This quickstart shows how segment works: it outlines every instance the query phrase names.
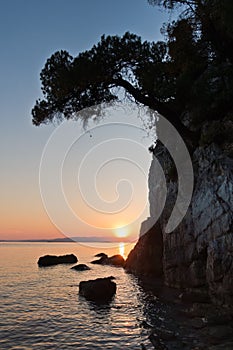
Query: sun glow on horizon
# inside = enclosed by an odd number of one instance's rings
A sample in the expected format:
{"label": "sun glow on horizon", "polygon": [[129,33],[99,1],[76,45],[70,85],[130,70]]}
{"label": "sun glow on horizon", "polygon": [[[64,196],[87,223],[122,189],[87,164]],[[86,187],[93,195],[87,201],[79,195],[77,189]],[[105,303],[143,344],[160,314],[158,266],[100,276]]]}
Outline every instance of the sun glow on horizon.
{"label": "sun glow on horizon", "polygon": [[115,228],[114,231],[116,237],[123,238],[127,238],[125,237],[129,236],[130,232],[129,231],[126,227],[122,226]]}

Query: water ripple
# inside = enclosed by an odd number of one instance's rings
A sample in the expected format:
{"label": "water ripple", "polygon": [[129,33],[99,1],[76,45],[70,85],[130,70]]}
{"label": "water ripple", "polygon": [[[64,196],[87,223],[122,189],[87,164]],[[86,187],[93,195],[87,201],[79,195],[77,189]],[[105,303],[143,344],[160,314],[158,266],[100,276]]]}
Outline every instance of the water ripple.
{"label": "water ripple", "polygon": [[[142,329],[139,323],[147,317],[151,321],[161,315],[163,307],[150,296],[146,295],[137,283],[135,278],[125,273],[123,269],[104,266],[93,265],[91,270],[81,273],[71,270],[69,266],[56,266],[42,270],[37,267],[36,260],[39,255],[68,253],[69,249],[78,255],[81,262],[88,263],[99,249],[88,254],[84,248],[76,245],[40,245],[32,246],[22,245],[20,257],[24,256],[17,262],[17,253],[19,247],[2,247],[0,253],[3,258],[1,264],[1,311],[0,350],[13,349],[17,350],[30,349],[36,350],[51,349],[77,349],[81,350],[104,349],[131,349],[136,350],[141,348],[141,343],[147,341],[147,334]],[[81,280],[86,280],[111,275],[116,276],[117,293],[111,304],[99,306],[86,300],[78,295],[78,285]],[[145,311],[145,302],[151,311]]]}

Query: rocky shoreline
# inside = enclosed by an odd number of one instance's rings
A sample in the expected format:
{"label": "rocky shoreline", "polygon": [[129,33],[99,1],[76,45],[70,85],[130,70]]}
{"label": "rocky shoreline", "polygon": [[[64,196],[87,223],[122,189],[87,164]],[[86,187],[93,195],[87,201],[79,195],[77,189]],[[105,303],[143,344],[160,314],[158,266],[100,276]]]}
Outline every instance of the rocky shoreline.
{"label": "rocky shoreline", "polygon": [[[158,304],[158,310],[161,302],[166,310],[166,314],[158,315],[158,317],[154,318],[154,322],[148,322],[146,319],[142,321],[142,327],[147,332],[150,343],[156,350],[177,350],[181,349],[188,350],[229,350],[233,349],[233,308],[227,307],[217,306],[212,303],[200,302],[184,301],[182,297],[182,290],[174,288],[166,287],[161,279],[157,279],[149,277],[142,277],[137,280],[140,285],[151,296],[152,304],[149,306],[157,308],[156,304]],[[146,344],[142,344],[142,349],[146,350],[151,348]]]}
{"label": "rocky shoreline", "polygon": [[[159,277],[156,278],[152,275],[141,274],[141,276],[135,276],[138,284],[144,291],[148,298],[145,302],[145,318],[139,321],[142,331],[146,336],[149,342],[141,343],[142,350],[148,350],[152,348],[159,350],[176,350],[180,349],[189,350],[202,350],[206,349],[215,350],[231,350],[233,347],[233,308],[213,305],[209,300],[194,298],[192,294],[188,294],[185,290],[169,287],[164,284],[163,278]],[[99,303],[107,303],[111,308],[111,303],[117,289],[117,283],[113,282],[114,278],[113,276],[105,278],[100,278],[92,280],[81,281],[79,287],[79,294],[89,300]],[[84,264],[72,266],[79,271],[85,271]],[[101,253],[96,256],[107,260],[107,254]],[[118,264],[115,265],[111,264],[113,268],[119,268]],[[64,263],[64,257],[58,261]],[[101,261],[104,266],[105,261]],[[154,313],[151,318],[151,313]]]}

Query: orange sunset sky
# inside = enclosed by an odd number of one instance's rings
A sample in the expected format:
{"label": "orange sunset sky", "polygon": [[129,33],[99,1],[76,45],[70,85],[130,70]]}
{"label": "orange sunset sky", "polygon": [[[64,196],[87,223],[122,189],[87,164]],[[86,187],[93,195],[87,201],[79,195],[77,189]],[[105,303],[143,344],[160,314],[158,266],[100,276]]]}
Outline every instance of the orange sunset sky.
{"label": "orange sunset sky", "polygon": [[[11,165],[11,173],[5,171],[5,185],[2,189],[1,212],[1,232],[0,239],[51,239],[65,236],[70,237],[80,236],[119,237],[136,240],[138,236],[141,222],[149,215],[147,179],[151,158],[148,148],[150,141],[142,130],[136,112],[130,112],[130,108],[123,113],[118,109],[110,110],[107,119],[85,131],[77,122],[65,122],[59,126],[37,129],[35,130],[41,141],[41,132],[44,137],[44,141],[33,155],[29,149],[21,154]],[[114,123],[117,117],[118,123]]]}
{"label": "orange sunset sky", "polygon": [[[143,40],[156,41],[162,39],[160,28],[170,15],[149,5],[147,1],[93,1],[91,12],[87,1],[69,1],[69,6],[63,1],[46,3],[46,17],[45,13],[45,2],[17,1],[8,0],[2,4],[0,25],[1,49],[0,81],[1,101],[0,107],[1,129],[0,145],[1,153],[0,190],[0,239],[38,239],[63,237],[63,233],[70,236],[104,236],[125,235],[136,240],[139,232],[140,224],[149,214],[149,209],[146,205],[148,196],[147,179],[151,156],[147,150],[151,143],[146,134],[138,135],[134,127],[122,129],[96,129],[71,145],[62,142],[71,140],[61,135],[50,154],[41,174],[42,181],[41,188],[39,184],[40,164],[43,152],[48,141],[56,130],[56,125],[44,125],[40,127],[33,127],[31,121],[31,110],[36,100],[42,97],[40,86],[39,75],[47,59],[57,50],[66,50],[72,55],[88,49],[98,42],[102,34],[121,35],[127,31],[140,35]],[[130,112],[126,115],[121,111],[101,122],[125,120],[133,125],[140,125],[136,114]],[[79,123],[74,128],[76,136],[83,133]],[[109,143],[109,139],[121,136],[126,140]],[[84,159],[83,172],[78,179],[78,167]],[[109,164],[110,157],[119,159]],[[84,196],[78,187],[79,180]],[[64,161],[61,169],[61,155]],[[106,164],[103,155],[107,156]],[[122,225],[123,229],[115,230]],[[57,167],[56,159],[60,167]]]}

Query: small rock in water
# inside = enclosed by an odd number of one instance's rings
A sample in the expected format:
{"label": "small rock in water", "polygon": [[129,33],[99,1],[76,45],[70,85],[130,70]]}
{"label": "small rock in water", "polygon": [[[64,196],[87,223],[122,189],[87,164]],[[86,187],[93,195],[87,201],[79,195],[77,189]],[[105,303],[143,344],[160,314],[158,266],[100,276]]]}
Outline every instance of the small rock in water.
{"label": "small rock in water", "polygon": [[111,256],[113,257],[108,257],[107,255],[103,253],[99,253],[99,254],[95,256],[101,256],[100,259],[92,261],[91,263],[94,264],[106,265],[110,265],[120,267],[124,267],[125,263],[125,259],[120,255],[119,254],[115,255]]}
{"label": "small rock in water", "polygon": [[108,255],[104,253],[99,253],[95,255],[95,257],[106,258],[108,258]]}
{"label": "small rock in water", "polygon": [[75,270],[78,271],[83,271],[90,270],[90,267],[85,264],[78,264],[70,268]]}

